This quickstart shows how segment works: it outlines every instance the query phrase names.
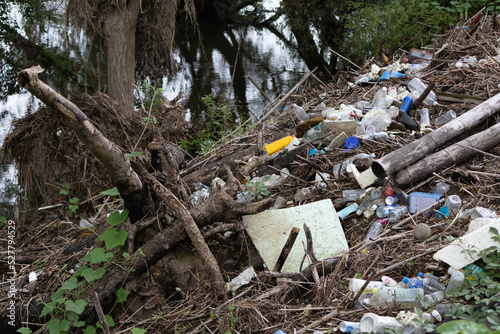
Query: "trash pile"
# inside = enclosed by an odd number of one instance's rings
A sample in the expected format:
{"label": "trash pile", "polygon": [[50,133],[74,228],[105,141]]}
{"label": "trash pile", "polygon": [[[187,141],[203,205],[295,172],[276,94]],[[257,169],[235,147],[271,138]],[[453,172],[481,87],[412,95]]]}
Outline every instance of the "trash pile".
{"label": "trash pile", "polygon": [[[294,89],[274,104],[270,113],[262,117],[251,131],[190,162],[180,174],[191,189],[191,205],[196,207],[225,185],[223,166],[228,166],[242,185],[235,195],[239,206],[272,198],[273,206],[259,213],[246,215],[234,221],[213,223],[217,230],[207,242],[228,279],[227,288],[233,298],[223,303],[206,292],[195,265],[185,264],[178,270],[189,273],[201,287],[188,292],[181,283],[165,300],[143,309],[153,309],[164,315],[160,322],[156,316],[136,320],[151,326],[148,332],[198,332],[333,333],[381,333],[390,328],[403,333],[425,333],[429,323],[438,325],[450,320],[450,315],[462,312],[467,300],[457,300],[452,293],[477,277],[484,265],[479,252],[493,251],[498,245],[493,231],[500,229],[499,163],[500,125],[500,86],[497,80],[500,64],[496,18],[484,16],[473,30],[452,29],[448,35],[439,37],[433,47],[402,51],[389,63],[372,60],[356,73],[341,71],[335,82],[324,83],[311,72],[305,75],[304,90],[299,95]],[[158,273],[164,269],[155,267],[147,274],[165,280]],[[147,299],[154,295],[152,288],[137,297]],[[122,325],[140,313],[124,314]],[[231,223],[240,229],[223,229]],[[168,298],[177,294],[182,296],[173,301]],[[491,301],[498,301],[500,296],[491,296]],[[66,262],[52,257],[52,261]]]}

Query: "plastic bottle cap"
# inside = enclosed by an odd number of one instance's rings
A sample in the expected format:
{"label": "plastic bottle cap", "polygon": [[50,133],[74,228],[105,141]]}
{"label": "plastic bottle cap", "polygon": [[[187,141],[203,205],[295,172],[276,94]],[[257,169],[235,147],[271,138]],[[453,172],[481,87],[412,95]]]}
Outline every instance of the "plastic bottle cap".
{"label": "plastic bottle cap", "polygon": [[373,288],[372,291],[373,295],[374,294],[379,290],[377,288]]}
{"label": "plastic bottle cap", "polygon": [[404,282],[402,283],[406,283],[405,284],[409,282],[409,278],[408,277],[404,277],[402,281]]}
{"label": "plastic bottle cap", "polygon": [[420,271],[417,275],[417,277],[422,277],[423,275],[422,271],[421,273]]}
{"label": "plastic bottle cap", "polygon": [[353,149],[359,146],[359,139],[355,137],[349,137],[345,140],[344,147],[347,149]]}

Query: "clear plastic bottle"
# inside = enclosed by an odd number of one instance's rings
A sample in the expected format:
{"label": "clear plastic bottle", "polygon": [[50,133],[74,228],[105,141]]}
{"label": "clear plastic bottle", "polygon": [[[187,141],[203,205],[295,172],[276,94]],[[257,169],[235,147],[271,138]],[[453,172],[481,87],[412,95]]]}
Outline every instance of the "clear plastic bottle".
{"label": "clear plastic bottle", "polygon": [[[351,278],[349,282],[349,290],[354,293],[358,293],[361,288],[365,284],[366,280]],[[370,281],[363,291],[365,293],[372,293],[373,289],[379,289],[383,287],[385,283],[378,281]]]}
{"label": "clear plastic bottle", "polygon": [[447,313],[451,313],[453,309],[454,309],[461,306],[461,304],[457,303],[442,303],[434,306],[434,309],[439,312],[439,313],[442,317],[446,316]]}
{"label": "clear plastic bottle", "polygon": [[369,305],[378,309],[392,307],[396,304],[401,304],[408,307],[417,306],[417,307],[421,306],[421,301],[424,295],[423,289],[415,288],[416,289],[411,289],[395,287],[386,287],[377,290],[374,295],[369,298],[364,300],[363,302]]}
{"label": "clear plastic bottle", "polygon": [[398,328],[404,326],[400,321],[393,317],[380,316],[374,313],[367,313],[363,315],[360,321],[360,331],[363,333],[384,333],[385,328]]}
{"label": "clear plastic bottle", "polygon": [[[381,232],[386,221],[379,219],[372,223],[363,241],[363,245],[369,243],[371,240],[376,238]],[[374,245],[369,245],[365,247],[368,250]]]}
{"label": "clear plastic bottle", "polygon": [[342,193],[343,200],[347,202],[348,201],[356,201],[361,195],[365,194],[366,190],[364,189],[351,189],[349,190],[343,190]]}
{"label": "clear plastic bottle", "polygon": [[400,220],[407,212],[408,214],[408,207],[406,206],[398,206],[396,209],[391,211],[388,216],[389,220],[389,222],[396,222]]}
{"label": "clear plastic bottle", "polygon": [[450,185],[444,182],[438,182],[435,187],[436,188],[432,189],[430,193],[443,195],[444,196],[450,189]]}
{"label": "clear plastic bottle", "polygon": [[385,109],[385,99],[387,95],[387,89],[386,87],[382,87],[375,95],[372,101],[371,106],[373,108]]}
{"label": "clear plastic bottle", "polygon": [[455,270],[451,275],[447,286],[445,292],[447,293],[451,290],[457,287],[459,287],[463,285],[465,279],[464,274],[464,273],[459,270]]}
{"label": "clear plastic bottle", "polygon": [[308,115],[303,108],[294,103],[292,105],[294,108],[295,113],[300,122],[303,122],[309,119],[309,117]]}
{"label": "clear plastic bottle", "polygon": [[373,201],[370,195],[368,194],[367,193],[359,205],[357,212],[358,217],[359,216],[362,215],[364,211],[368,209],[371,204],[372,200]]}
{"label": "clear plastic bottle", "polygon": [[427,127],[431,125],[430,121],[429,110],[426,108],[422,108],[420,111],[420,126],[422,131],[425,127]]}
{"label": "clear plastic bottle", "polygon": [[448,112],[438,117],[434,120],[434,124],[437,125],[441,125],[453,120],[457,118],[455,111],[451,110],[448,111]]}
{"label": "clear plastic bottle", "polygon": [[[427,87],[428,86],[424,83],[418,78],[414,78],[408,83],[408,87],[412,92],[417,91],[420,95],[424,92]],[[437,104],[437,98],[436,94],[432,91],[430,91],[428,95],[426,97],[423,102],[423,104],[428,106],[432,106]]]}
{"label": "clear plastic bottle", "polygon": [[[417,277],[413,278],[409,278],[405,277],[403,280],[403,282],[408,283],[407,284],[408,288],[423,288],[423,281],[421,277],[423,276],[423,273],[419,272],[421,273],[418,273]],[[405,281],[406,278],[406,282]]]}
{"label": "clear plastic bottle", "polygon": [[445,206],[448,208],[453,215],[456,215],[460,209],[462,204],[462,202],[459,196],[457,195],[451,195],[447,197],[445,202],[444,205]]}
{"label": "clear plastic bottle", "polygon": [[422,305],[428,307],[428,305],[435,304],[436,304],[443,300],[445,295],[444,291],[438,291],[430,294],[424,295],[424,297],[422,299]]}
{"label": "clear plastic bottle", "polygon": [[439,282],[439,278],[429,273],[425,273],[423,276],[423,288],[425,293],[428,294],[439,291],[443,291],[445,290],[445,286],[441,283]]}

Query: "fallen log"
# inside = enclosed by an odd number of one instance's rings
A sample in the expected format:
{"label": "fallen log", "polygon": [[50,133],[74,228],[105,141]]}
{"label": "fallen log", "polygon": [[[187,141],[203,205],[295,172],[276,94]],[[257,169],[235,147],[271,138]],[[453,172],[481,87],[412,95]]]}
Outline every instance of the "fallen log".
{"label": "fallen log", "polygon": [[484,151],[494,147],[500,144],[500,122],[484,131],[480,132],[444,149],[426,157],[420,160],[416,163],[401,170],[395,175],[394,181],[401,186],[406,185],[412,182],[416,182],[424,179],[436,172],[449,166],[463,162],[479,154],[478,150]]}
{"label": "fallen log", "polygon": [[429,134],[377,160],[372,163],[372,169],[375,175],[381,178],[391,175],[419,160],[456,137],[465,133],[484,121],[491,116],[500,111],[500,93],[491,98],[446,124]]}

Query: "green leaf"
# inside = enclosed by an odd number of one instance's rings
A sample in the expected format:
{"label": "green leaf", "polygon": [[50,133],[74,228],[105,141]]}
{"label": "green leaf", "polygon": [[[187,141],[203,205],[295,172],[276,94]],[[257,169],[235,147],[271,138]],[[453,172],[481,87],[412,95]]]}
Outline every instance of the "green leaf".
{"label": "green leaf", "polygon": [[88,268],[88,266],[86,265],[80,265],[82,266],[78,267],[74,274],[75,277],[77,277],[81,276],[81,274],[84,270]]}
{"label": "green leaf", "polygon": [[67,317],[68,320],[72,322],[78,321],[79,319],[79,318],[78,314],[77,314],[73,312],[71,312]]}
{"label": "green leaf", "polygon": [[22,334],[31,334],[32,332],[32,330],[26,327],[24,327],[19,329],[16,331]]}
{"label": "green leaf", "polygon": [[83,329],[83,334],[96,334],[96,328],[92,326],[88,326],[84,331]]}
{"label": "green leaf", "polygon": [[472,333],[477,334],[490,334],[491,332],[487,327],[481,324],[476,323],[472,321],[462,320],[453,320],[438,327],[437,330],[438,333],[447,334],[468,334]]}
{"label": "green leaf", "polygon": [[76,211],[79,207],[79,206],[75,204],[72,204],[68,205],[69,210],[67,211],[70,211],[72,213]]}
{"label": "green leaf", "polygon": [[68,195],[69,193],[70,192],[66,189],[61,189],[60,192],[61,195]]}
{"label": "green leaf", "polygon": [[51,297],[51,299],[54,303],[58,301],[57,300],[61,299],[63,297],[64,291],[63,289],[59,288]]}
{"label": "green leaf", "polygon": [[47,324],[47,329],[49,329],[50,333],[51,334],[59,334],[62,332],[66,332],[68,331],[70,326],[70,322],[66,319],[60,320],[56,318],[52,318]]}
{"label": "green leaf", "polygon": [[122,255],[124,259],[129,259],[130,258],[130,254],[126,252],[123,252]]}
{"label": "green leaf", "polygon": [[146,117],[142,117],[142,120],[146,122],[148,122],[152,121],[152,118]]}
{"label": "green leaf", "polygon": [[79,203],[79,199],[76,197],[71,198],[69,201],[71,204],[77,204]]}
{"label": "green leaf", "polygon": [[95,271],[91,268],[86,269],[82,274],[83,277],[90,283],[94,281],[103,277],[105,273],[105,269],[101,267],[102,268],[99,268]]}
{"label": "green leaf", "polygon": [[109,215],[106,221],[109,225],[114,226],[115,226],[125,221],[127,218],[129,214],[129,211],[127,210],[123,210],[122,212],[118,211],[115,211]]}
{"label": "green leaf", "polygon": [[67,311],[73,312],[77,314],[81,314],[84,310],[88,303],[85,300],[79,299],[74,302],[71,300],[67,300],[65,304],[65,307]]}
{"label": "green leaf", "polygon": [[85,324],[85,322],[83,321],[73,321],[73,326],[77,327],[79,328],[84,326]]}
{"label": "green leaf", "polygon": [[44,317],[45,316],[51,312],[53,311],[53,310],[56,306],[57,305],[55,301],[51,301],[53,302],[49,302],[46,304],[45,305],[40,314],[40,318]]}
{"label": "green leaf", "polygon": [[84,257],[83,258],[84,261],[87,261],[94,264],[102,262],[107,262],[113,257],[113,253],[109,252],[105,252],[104,248],[100,247],[96,248]]}
{"label": "green leaf", "polygon": [[99,194],[101,194],[105,196],[119,196],[120,194],[120,193],[117,188],[118,187],[115,187],[104,191]]}
{"label": "green leaf", "polygon": [[[116,325],[115,324],[115,323],[113,319],[110,315],[105,315],[106,322],[107,322],[109,328],[110,326],[110,328]],[[96,325],[97,328],[102,328],[102,326],[100,322],[99,321]]]}
{"label": "green leaf", "polygon": [[133,334],[145,334],[146,332],[146,330],[144,329],[137,328],[133,328],[131,332]]}
{"label": "green leaf", "polygon": [[127,231],[123,229],[119,231],[115,228],[108,228],[102,235],[98,237],[98,240],[104,240],[105,242],[106,249],[109,250],[115,248],[115,247],[124,245],[127,237],[128,235]]}
{"label": "green leaf", "polygon": [[80,285],[77,281],[77,278],[74,276],[73,276],[70,278],[62,284],[61,289],[64,290],[71,290],[79,286]]}
{"label": "green leaf", "polygon": [[130,292],[122,288],[121,288],[116,291],[117,298],[117,302],[120,303],[126,301],[127,298],[130,293]]}

